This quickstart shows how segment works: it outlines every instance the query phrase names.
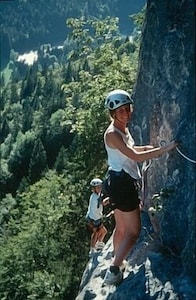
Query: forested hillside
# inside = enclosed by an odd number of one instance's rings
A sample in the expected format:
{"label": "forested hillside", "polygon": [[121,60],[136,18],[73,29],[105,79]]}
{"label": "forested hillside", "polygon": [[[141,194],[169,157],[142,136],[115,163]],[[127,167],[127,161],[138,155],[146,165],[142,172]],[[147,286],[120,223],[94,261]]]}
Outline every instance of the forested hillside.
{"label": "forested hillside", "polygon": [[0,222],[0,298],[8,300],[19,299],[75,299],[82,272],[88,258],[89,238],[86,230],[85,215],[88,203],[90,179],[95,176],[103,177],[106,170],[105,160],[106,156],[103,144],[103,133],[108,123],[108,117],[104,109],[104,98],[107,92],[116,87],[122,88],[131,92],[135,81],[137,67],[139,43],[139,35],[132,40],[119,34],[118,18],[109,18],[102,20],[87,20],[83,19],[68,19],[67,23],[70,33],[68,40],[68,45],[72,45],[71,49],[65,46],[59,53],[51,53],[50,45],[44,45],[40,48],[38,61],[30,67],[16,61],[13,53],[9,65],[12,70],[11,82],[7,83],[2,80],[1,107],[1,187]]}
{"label": "forested hillside", "polygon": [[122,0],[123,1],[117,0],[97,1],[93,0],[89,1],[84,0],[78,1],[70,0],[49,0],[46,2],[45,0],[35,1],[18,0],[16,1],[0,1],[0,19],[1,27],[0,31],[1,37],[1,43],[3,46],[1,50],[1,62],[2,68],[7,62],[11,49],[18,52],[23,52],[38,48],[43,44],[49,43],[55,45],[63,42],[66,38],[68,31],[67,27],[65,25],[67,19],[71,17],[76,18],[83,16],[86,18],[94,17],[102,19],[108,16],[120,18],[120,31],[124,34],[130,33],[133,29],[133,22],[129,18],[129,14],[137,12],[141,9],[145,2],[145,0],[130,1]]}
{"label": "forested hillside", "polygon": [[[193,0],[148,0],[144,19],[144,11],[130,18],[131,12],[130,8],[136,1],[117,0],[111,1],[17,0],[19,1],[0,1],[1,33],[1,55],[3,59],[1,79],[0,118],[1,129],[0,136],[1,151],[0,178],[0,300],[65,300],[74,300],[77,294],[83,271],[88,260],[89,240],[85,219],[90,191],[89,183],[93,176],[104,178],[106,170],[106,155],[103,143],[103,133],[110,120],[104,108],[104,97],[111,89],[122,88],[132,93],[134,101],[134,111],[131,130],[137,145],[151,143],[156,145],[178,137],[181,154],[176,151],[152,161],[148,173],[148,190],[143,212],[149,218],[143,225],[140,243],[136,245],[137,254],[130,253],[131,262],[127,280],[111,296],[111,288],[106,289],[105,297],[113,299],[129,299],[134,292],[137,299],[195,299],[196,290],[195,282],[195,127],[194,36],[195,20]],[[35,49],[37,57],[31,66],[18,60],[20,51]],[[88,296],[94,297],[94,291],[103,291],[92,282]],[[108,219],[107,224],[109,238],[113,229],[112,219]],[[98,275],[101,283],[105,270],[99,270]],[[132,20],[137,26],[132,33]],[[60,41],[60,47],[53,47],[57,42],[58,46]]]}
{"label": "forested hillside", "polygon": [[148,0],[147,3],[140,50],[137,79],[132,94],[134,101],[134,112],[130,128],[137,144],[145,144],[149,142],[153,144],[163,144],[174,139],[179,143],[176,149],[168,154],[148,162],[142,166],[143,174],[143,179],[147,184],[146,194],[142,214],[142,228],[140,236],[135,246],[131,250],[126,258],[127,262],[125,269],[123,282],[118,286],[103,286],[103,282],[106,271],[111,262],[113,246],[111,237],[101,253],[94,256],[86,266],[81,282],[79,293],[76,299],[81,300],[99,299],[106,300],[147,300],[151,299],[190,300],[196,299],[196,259],[195,255],[196,235],[196,217],[195,213],[196,185],[196,175],[195,171],[196,157],[196,112],[195,89],[195,0]]}

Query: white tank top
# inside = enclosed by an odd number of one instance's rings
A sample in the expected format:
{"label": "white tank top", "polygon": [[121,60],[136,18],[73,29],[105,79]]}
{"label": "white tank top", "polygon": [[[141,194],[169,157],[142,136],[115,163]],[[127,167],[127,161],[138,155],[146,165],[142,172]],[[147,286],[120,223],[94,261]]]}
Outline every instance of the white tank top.
{"label": "white tank top", "polygon": [[127,129],[126,135],[122,132],[111,123],[109,127],[107,129],[104,136],[104,142],[108,157],[108,162],[109,170],[118,171],[118,172],[122,170],[122,169],[127,173],[133,178],[136,179],[140,179],[141,177],[140,171],[137,162],[129,158],[117,149],[111,148],[107,145],[105,135],[106,137],[106,133],[108,133],[112,131],[115,131],[119,133],[122,137],[125,144],[131,147],[134,145],[134,141],[129,131]]}
{"label": "white tank top", "polygon": [[100,194],[95,194],[97,193],[93,192],[90,197],[89,201],[88,210],[86,216],[87,217],[88,217],[96,221],[97,220],[101,219],[103,215],[102,213],[103,211],[103,207],[102,203],[99,204],[99,208],[98,205],[98,200],[100,196]]}

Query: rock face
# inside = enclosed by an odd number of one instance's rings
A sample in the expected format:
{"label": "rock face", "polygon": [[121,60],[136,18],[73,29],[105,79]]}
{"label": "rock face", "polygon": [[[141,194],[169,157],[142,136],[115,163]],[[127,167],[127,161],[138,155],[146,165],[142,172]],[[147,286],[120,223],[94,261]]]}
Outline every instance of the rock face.
{"label": "rock face", "polygon": [[137,81],[134,90],[134,98],[135,106],[131,129],[137,144],[144,144],[149,143],[157,145],[162,141],[169,141],[175,137],[180,143],[178,150],[164,155],[160,158],[152,161],[148,173],[148,189],[142,217],[142,230],[139,240],[128,256],[128,264],[124,274],[125,280],[117,287],[102,287],[103,278],[112,256],[112,237],[107,243],[103,251],[90,259],[82,278],[77,300],[95,299],[99,300],[108,299],[126,300],[165,299],[182,299],[191,300],[196,299],[196,293],[195,224],[195,113],[195,97],[194,42],[195,23],[194,14],[194,0],[148,0],[146,17],[143,32]]}
{"label": "rock face", "polygon": [[[158,0],[160,1],[148,1],[146,19],[140,56],[140,63],[137,84],[135,88],[136,113],[135,117],[137,125],[142,133],[140,138],[143,143],[149,141],[154,144],[158,143],[162,140],[171,140],[176,134],[180,144],[179,149],[190,158],[195,160],[195,103],[195,79],[194,60],[195,56],[194,39],[195,26],[194,11],[194,0],[180,1]],[[172,249],[172,251],[181,257],[184,271],[189,273],[194,279],[196,275],[195,254],[195,163],[191,162],[180,155],[177,151],[167,155],[153,162],[149,171],[149,200],[154,193],[159,193],[162,189],[166,191],[167,197],[162,197],[162,205],[160,231],[163,244]],[[150,199],[148,205],[154,205]]]}
{"label": "rock face", "polygon": [[158,236],[154,231],[147,212],[142,212],[142,223],[143,225],[140,238],[135,246],[132,250],[127,258],[128,263],[124,272],[124,281],[118,286],[102,286],[105,273],[110,264],[113,250],[112,243],[112,236],[101,253],[95,254],[89,261],[87,265],[82,278],[78,295],[75,300],[89,300],[93,299],[98,300],[130,300],[165,299],[175,300],[180,299],[193,300],[196,296],[196,288],[190,277],[184,274],[183,267],[181,263],[181,258],[175,254],[168,248],[162,245]]}

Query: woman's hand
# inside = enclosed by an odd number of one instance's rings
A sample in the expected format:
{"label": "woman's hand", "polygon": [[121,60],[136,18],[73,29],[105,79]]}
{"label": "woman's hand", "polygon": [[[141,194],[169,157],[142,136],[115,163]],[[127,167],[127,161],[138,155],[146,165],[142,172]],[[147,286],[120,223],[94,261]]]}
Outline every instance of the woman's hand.
{"label": "woman's hand", "polygon": [[166,151],[169,151],[177,147],[178,145],[179,144],[175,141],[173,141],[169,142],[166,146],[164,146],[166,149]]}

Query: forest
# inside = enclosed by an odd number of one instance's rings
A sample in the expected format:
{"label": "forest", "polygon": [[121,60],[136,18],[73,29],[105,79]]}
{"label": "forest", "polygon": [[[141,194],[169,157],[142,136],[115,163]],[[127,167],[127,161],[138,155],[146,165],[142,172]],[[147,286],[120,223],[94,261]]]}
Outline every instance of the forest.
{"label": "forest", "polygon": [[9,59],[10,50],[13,49],[18,52],[23,52],[33,50],[38,48],[43,44],[49,43],[53,45],[62,44],[69,32],[69,28],[65,26],[67,18],[79,18],[83,16],[88,19],[92,17],[100,19],[106,18],[107,16],[119,18],[119,26],[121,33],[126,34],[133,30],[134,24],[127,14],[130,12],[135,13],[140,11],[146,0],[129,1],[123,0],[109,0],[105,1],[101,0],[97,1],[93,0],[89,1],[83,0],[79,1],[71,0],[48,0],[46,4],[45,0],[34,1],[25,0],[7,1],[0,1],[0,21],[1,25],[0,29],[2,49],[1,50],[1,68],[5,66]]}
{"label": "forest", "polygon": [[[85,218],[90,192],[89,182],[94,177],[104,178],[106,170],[106,155],[103,142],[103,133],[110,119],[104,107],[104,97],[111,89],[120,88],[127,90],[131,93],[136,79],[138,57],[141,35],[141,28],[144,12],[131,16],[137,27],[137,33],[131,39],[127,36],[121,36],[119,29],[119,19],[108,17],[102,20],[93,18],[68,18],[65,23],[69,31],[67,41],[61,50],[52,50],[49,44],[40,45],[38,59],[31,67],[17,61],[17,55],[16,51],[11,51],[9,65],[11,75],[8,83],[2,75],[1,108],[1,154],[0,191],[0,299],[4,300],[47,299],[75,299],[84,268],[88,260],[89,236],[86,227]],[[39,6],[44,5],[44,1],[39,1]],[[61,1],[56,1],[57,7]]]}

